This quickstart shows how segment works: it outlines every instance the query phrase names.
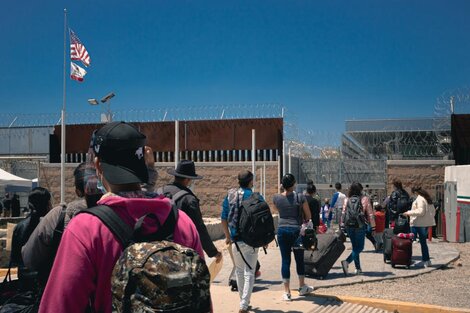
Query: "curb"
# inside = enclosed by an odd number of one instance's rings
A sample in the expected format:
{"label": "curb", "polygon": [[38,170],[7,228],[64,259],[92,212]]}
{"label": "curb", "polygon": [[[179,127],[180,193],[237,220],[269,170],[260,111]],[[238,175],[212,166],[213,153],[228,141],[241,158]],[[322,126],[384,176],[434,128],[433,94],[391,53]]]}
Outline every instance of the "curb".
{"label": "curb", "polygon": [[379,299],[364,298],[348,296],[338,296],[324,295],[315,293],[314,296],[316,297],[325,298],[338,301],[352,303],[381,309],[393,312],[400,313],[470,313],[470,309],[448,307],[433,305],[408,302]]}
{"label": "curb", "polygon": [[427,270],[410,274],[408,274],[401,276],[396,276],[376,278],[372,278],[367,280],[363,280],[347,282],[334,284],[315,287],[315,289],[340,287],[344,286],[348,286],[357,284],[377,282],[387,280],[391,280],[411,278],[423,275],[434,271],[442,268],[459,259],[460,257],[460,252],[458,252],[458,255],[450,260],[450,261],[444,264],[440,264],[439,266],[432,266],[427,268]]}

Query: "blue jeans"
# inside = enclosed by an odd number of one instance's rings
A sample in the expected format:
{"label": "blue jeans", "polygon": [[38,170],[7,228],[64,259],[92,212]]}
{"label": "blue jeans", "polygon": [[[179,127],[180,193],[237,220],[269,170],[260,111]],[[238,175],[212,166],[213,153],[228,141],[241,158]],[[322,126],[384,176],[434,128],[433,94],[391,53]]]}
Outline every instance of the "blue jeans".
{"label": "blue jeans", "polygon": [[352,246],[352,251],[351,253],[346,260],[349,264],[350,262],[354,261],[356,269],[360,270],[361,269],[359,256],[362,251],[363,251],[365,242],[366,232],[365,227],[363,228],[347,228],[347,232],[349,236]]}
{"label": "blue jeans", "polygon": [[279,227],[277,231],[277,238],[281,254],[282,264],[281,271],[283,282],[289,282],[290,277],[291,252],[293,249],[296,266],[296,271],[299,276],[304,276],[305,271],[304,264],[304,249],[298,248],[300,243],[300,237],[299,239],[300,230],[299,228],[289,227]]}
{"label": "blue jeans", "polygon": [[428,227],[412,227],[412,232],[418,236],[419,238],[419,242],[421,246],[422,257],[422,261],[428,261],[430,260],[429,251],[427,244],[428,231]]}

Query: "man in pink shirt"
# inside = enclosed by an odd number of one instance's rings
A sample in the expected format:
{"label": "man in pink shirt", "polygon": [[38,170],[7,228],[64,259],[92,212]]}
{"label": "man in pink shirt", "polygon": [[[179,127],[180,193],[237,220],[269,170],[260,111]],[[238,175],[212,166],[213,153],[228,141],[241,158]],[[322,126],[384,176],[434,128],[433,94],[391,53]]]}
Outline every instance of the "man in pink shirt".
{"label": "man in pink shirt", "polygon": [[[64,232],[50,276],[41,301],[39,312],[104,312],[108,313],[112,312],[111,285],[111,276],[113,268],[124,248],[119,240],[97,216],[82,213],[73,218]],[[133,228],[139,218],[149,213],[154,213],[162,226],[172,210],[169,200],[153,193],[148,193],[141,190],[141,184],[147,182],[148,174],[144,158],[146,137],[133,126],[124,122],[114,122],[105,125],[96,132],[93,147],[96,156],[94,161],[98,177],[104,188],[105,194],[97,204],[110,206],[123,221]],[[188,216],[180,210],[173,235],[174,242],[193,249],[203,258],[204,256],[197,230]],[[155,223],[144,223],[142,235],[154,233],[158,228]]]}

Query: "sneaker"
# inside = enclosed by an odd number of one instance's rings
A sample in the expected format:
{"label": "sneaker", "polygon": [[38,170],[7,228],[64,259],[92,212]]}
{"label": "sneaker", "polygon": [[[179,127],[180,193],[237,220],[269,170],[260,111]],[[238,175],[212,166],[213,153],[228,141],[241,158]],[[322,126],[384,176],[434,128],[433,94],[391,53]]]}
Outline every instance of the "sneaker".
{"label": "sneaker", "polygon": [[426,268],[432,266],[432,264],[430,260],[424,262],[424,267]]}
{"label": "sneaker", "polygon": [[282,299],[284,301],[289,301],[293,300],[291,298],[291,294],[289,293],[284,293]]}
{"label": "sneaker", "polygon": [[344,261],[341,261],[341,265],[345,276],[349,275],[348,274],[348,268],[349,264],[346,260],[342,260]]}
{"label": "sneaker", "polygon": [[261,276],[261,272],[259,270],[255,272],[255,279],[259,278]]}
{"label": "sneaker", "polygon": [[242,309],[241,309],[240,308],[239,313],[247,313],[250,311]]}
{"label": "sneaker", "polygon": [[356,275],[363,275],[363,273],[361,269],[356,269],[355,272]]}
{"label": "sneaker", "polygon": [[310,286],[305,285],[300,288],[299,289],[299,294],[300,296],[304,296],[312,292],[313,292],[314,288],[311,286]]}

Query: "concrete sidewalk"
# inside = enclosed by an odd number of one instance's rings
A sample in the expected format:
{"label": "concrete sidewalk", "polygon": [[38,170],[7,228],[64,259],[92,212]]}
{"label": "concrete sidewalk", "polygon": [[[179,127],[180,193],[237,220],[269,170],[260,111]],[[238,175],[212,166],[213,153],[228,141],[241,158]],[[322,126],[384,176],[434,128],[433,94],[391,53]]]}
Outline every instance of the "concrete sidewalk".
{"label": "concrete sidewalk", "polygon": [[[428,243],[431,259],[433,266],[428,268],[420,267],[421,251],[419,244],[413,244],[413,260],[415,264],[409,269],[402,267],[392,268],[390,264],[384,263],[382,253],[374,253],[372,244],[367,239],[364,252],[360,256],[362,269],[365,274],[360,276],[350,275],[345,278],[340,265],[340,261],[345,259],[351,252],[351,246],[348,240],[346,244],[346,249],[342,255],[335,264],[326,278],[322,280],[306,277],[306,283],[315,287],[314,294],[321,294],[321,289],[336,286],[391,279],[411,277],[432,271],[453,261],[459,257],[458,251],[442,242],[436,242]],[[252,312],[314,312],[325,305],[325,300],[314,296],[306,297],[300,297],[289,303],[281,301],[283,287],[280,273],[281,261],[279,249],[273,243],[269,247],[266,255],[261,249],[259,255],[259,260],[261,264],[261,277],[256,281],[251,303],[253,308],[257,308]],[[224,266],[213,282],[213,297],[215,312],[237,312],[239,299],[237,292],[231,292],[228,283],[229,275],[232,269],[232,265],[228,251],[224,248]],[[294,299],[298,286],[298,280],[296,275],[294,258],[292,256],[291,273],[291,287]],[[354,265],[350,264],[350,272],[354,272]]]}

